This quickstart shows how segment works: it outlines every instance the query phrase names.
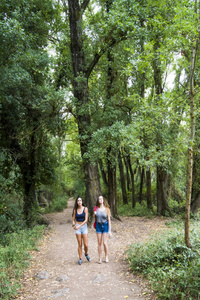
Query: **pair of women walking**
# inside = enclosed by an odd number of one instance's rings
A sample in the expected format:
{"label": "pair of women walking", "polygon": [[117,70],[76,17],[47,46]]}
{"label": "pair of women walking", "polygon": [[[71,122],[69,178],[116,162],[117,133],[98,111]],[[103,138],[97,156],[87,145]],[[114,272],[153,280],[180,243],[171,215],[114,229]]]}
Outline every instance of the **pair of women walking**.
{"label": "pair of women walking", "polygon": [[[109,261],[108,256],[108,243],[107,245],[108,236],[111,236],[111,221],[110,217],[111,215],[110,211],[109,206],[105,198],[102,195],[98,197],[96,204],[96,208],[94,212],[94,216],[96,221],[96,230],[98,246],[99,263],[102,263],[102,242],[104,248],[105,256],[105,260],[108,264]],[[87,226],[88,218],[88,209],[83,202],[83,200],[79,195],[75,202],[72,217],[73,215],[72,226],[75,231],[78,244],[78,253],[79,257],[78,264],[81,265],[82,263],[82,243],[83,241],[85,257],[90,262],[90,258],[88,254],[88,230]]]}

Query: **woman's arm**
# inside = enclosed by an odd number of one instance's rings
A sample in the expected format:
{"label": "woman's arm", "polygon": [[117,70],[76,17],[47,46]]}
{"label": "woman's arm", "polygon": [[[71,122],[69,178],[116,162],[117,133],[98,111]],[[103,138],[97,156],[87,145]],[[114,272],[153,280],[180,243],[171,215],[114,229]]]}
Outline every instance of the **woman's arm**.
{"label": "woman's arm", "polygon": [[72,225],[72,227],[75,227],[76,220],[75,219],[75,209],[73,212]]}
{"label": "woman's arm", "polygon": [[111,230],[111,216],[110,209],[108,209],[108,221],[109,229],[109,233],[108,233],[110,237],[112,235]]}

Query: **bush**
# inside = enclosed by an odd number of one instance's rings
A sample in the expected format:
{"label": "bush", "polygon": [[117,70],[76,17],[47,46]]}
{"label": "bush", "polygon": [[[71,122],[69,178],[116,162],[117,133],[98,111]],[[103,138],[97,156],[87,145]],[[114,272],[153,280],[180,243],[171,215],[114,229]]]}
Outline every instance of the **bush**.
{"label": "bush", "polygon": [[67,198],[60,198],[62,197],[58,198],[55,202],[54,200],[52,207],[51,208],[52,211],[56,211],[59,212],[63,211],[63,209],[67,207]]}
{"label": "bush", "polygon": [[169,232],[156,237],[145,244],[133,244],[128,251],[128,259],[132,270],[136,273],[141,273],[146,277],[147,277],[153,289],[157,292],[159,299],[200,299],[200,293],[199,289],[200,283],[200,242],[199,238],[200,230],[198,227],[198,223],[193,222],[193,229],[191,233],[191,243],[192,247],[191,249],[186,247],[184,241],[184,231],[178,228],[183,228],[183,224],[179,223],[179,225]]}
{"label": "bush", "polygon": [[60,197],[58,198],[52,202],[51,206],[50,207],[46,207],[43,211],[43,213],[58,212],[62,212],[67,206],[67,197],[64,198]]}
{"label": "bush", "polygon": [[7,199],[7,201],[2,201],[0,207],[0,244],[4,244],[5,240],[5,235],[8,233],[17,232],[24,228],[26,225],[25,226],[25,221],[23,217],[23,213],[22,209],[19,204],[15,201],[11,199]]}
{"label": "bush", "polygon": [[171,198],[170,200],[169,198],[169,206],[173,213],[178,214],[176,215],[184,214],[185,210],[185,201],[179,202]]}
{"label": "bush", "polygon": [[140,205],[140,203],[136,203],[136,205],[133,209],[131,203],[129,203],[126,205],[122,203],[120,203],[118,207],[118,211],[119,215],[124,216],[145,216],[150,218],[154,216],[156,216],[155,215],[154,211],[156,211],[155,207],[153,212],[147,208],[147,206],[146,202],[143,201]]}
{"label": "bush", "polygon": [[19,279],[22,274],[24,270],[28,265],[31,257],[29,252],[32,250],[37,250],[37,244],[38,240],[42,237],[44,230],[44,226],[35,226],[32,230],[28,229],[22,230],[20,232],[16,233],[7,234],[5,240],[6,238],[6,246],[0,246],[0,299],[8,300],[12,297],[16,295],[19,287]]}

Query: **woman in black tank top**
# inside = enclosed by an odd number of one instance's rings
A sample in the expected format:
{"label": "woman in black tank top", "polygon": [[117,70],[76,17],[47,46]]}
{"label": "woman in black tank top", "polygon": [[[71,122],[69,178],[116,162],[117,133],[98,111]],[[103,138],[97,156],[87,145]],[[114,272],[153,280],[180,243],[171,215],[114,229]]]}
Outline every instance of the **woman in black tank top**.
{"label": "woman in black tank top", "polygon": [[72,215],[73,218],[72,223],[72,227],[73,227],[75,231],[78,244],[78,253],[79,257],[78,264],[81,265],[82,263],[82,240],[84,246],[85,256],[88,261],[90,261],[90,258],[88,254],[88,231],[87,227],[88,215],[88,208],[84,206],[83,199],[79,196],[78,196],[75,202]]}

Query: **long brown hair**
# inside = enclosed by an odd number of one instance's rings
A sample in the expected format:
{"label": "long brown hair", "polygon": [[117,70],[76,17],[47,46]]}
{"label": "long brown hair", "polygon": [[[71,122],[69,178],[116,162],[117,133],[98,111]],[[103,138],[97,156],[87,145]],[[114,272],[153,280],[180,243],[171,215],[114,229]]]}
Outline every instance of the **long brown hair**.
{"label": "long brown hair", "polygon": [[106,198],[101,195],[99,195],[97,198],[96,205],[98,207],[100,207],[99,198],[101,196],[103,197],[103,203],[105,207],[109,209],[110,207],[106,199]]}

